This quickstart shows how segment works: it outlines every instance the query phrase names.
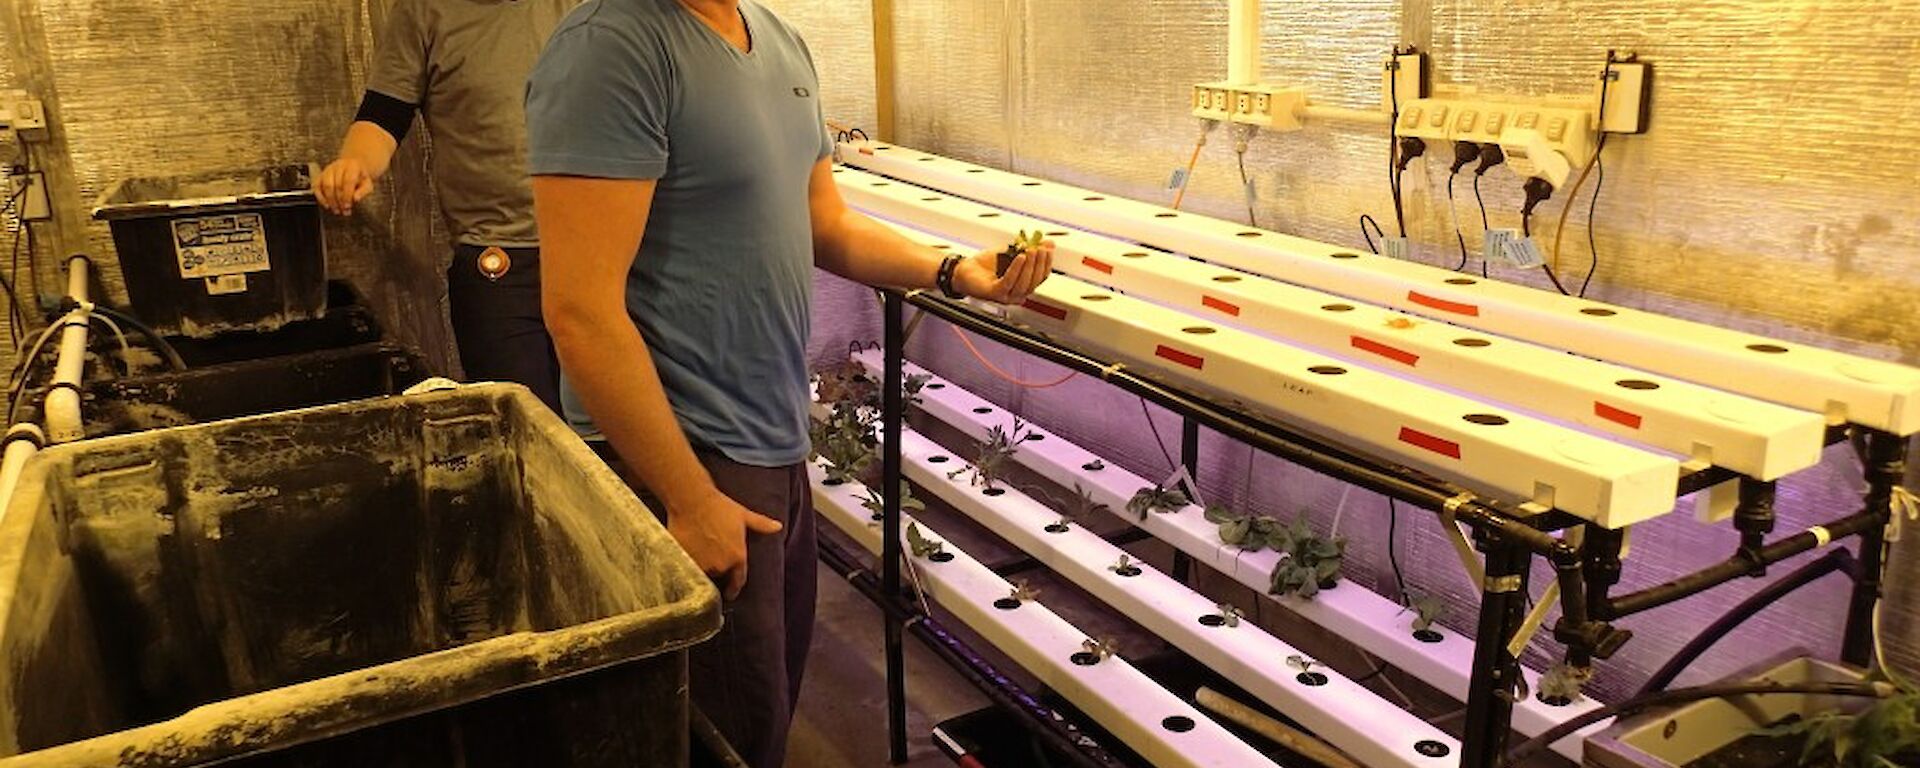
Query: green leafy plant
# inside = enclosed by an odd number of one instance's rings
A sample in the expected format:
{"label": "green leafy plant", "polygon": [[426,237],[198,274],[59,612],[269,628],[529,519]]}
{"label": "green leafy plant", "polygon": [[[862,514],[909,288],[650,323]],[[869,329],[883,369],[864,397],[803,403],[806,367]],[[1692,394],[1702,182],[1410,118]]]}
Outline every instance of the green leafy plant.
{"label": "green leafy plant", "polygon": [[1557,664],[1541,675],[1538,685],[1538,698],[1545,703],[1563,706],[1578,701],[1582,698],[1584,686],[1592,677],[1592,667],[1576,667],[1563,661]]}
{"label": "green leafy plant", "polygon": [[1410,611],[1415,613],[1409,628],[1416,633],[1429,631],[1435,622],[1443,615],[1445,603],[1436,596],[1419,593],[1408,593],[1402,613]]}
{"label": "green leafy plant", "polygon": [[1164,488],[1158,485],[1140,488],[1126,504],[1126,510],[1143,522],[1152,513],[1166,514],[1176,512],[1191,503],[1187,495],[1178,488]]}
{"label": "green leafy plant", "polygon": [[877,397],[878,388],[857,362],[848,362],[821,370],[815,377],[817,398],[829,407],[828,416],[810,425],[811,457],[824,459],[831,465],[826,470],[828,483],[838,484],[854,480],[863,475],[873,462],[878,442],[875,428],[878,414],[869,404]]}
{"label": "green leafy plant", "polygon": [[[913,495],[912,486],[902,480],[899,485],[901,500],[901,508],[903,512],[923,512],[926,508],[925,504]],[[884,514],[884,499],[877,489],[868,486],[865,496],[861,502],[862,506],[869,511],[874,519],[878,519]]]}
{"label": "green leafy plant", "polygon": [[1108,506],[1095,500],[1091,490],[1087,489],[1076,483],[1074,489],[1076,494],[1072,504],[1072,511],[1071,516],[1082,519],[1110,511]]}
{"label": "green leafy plant", "polygon": [[971,484],[989,490],[998,489],[1001,475],[1010,460],[1018,451],[1019,445],[1025,438],[1026,424],[1019,419],[1014,418],[1011,431],[996,425],[990,429],[986,441],[979,444],[975,457],[968,465],[947,474],[950,480],[968,472],[972,473]]}
{"label": "green leafy plant", "polygon": [[1015,601],[1021,603],[1029,602],[1037,599],[1040,593],[1039,589],[1031,586],[1023,579],[1014,579],[1009,582],[1011,586],[1009,597]]}
{"label": "green leafy plant", "polygon": [[944,552],[944,542],[923,535],[916,524],[910,523],[906,531],[910,550],[912,555],[917,558],[929,558]]}
{"label": "green leafy plant", "polygon": [[1808,766],[1830,766],[1840,768],[1898,768],[1920,764],[1920,691],[1903,687],[1890,697],[1879,700],[1857,714],[1831,710],[1800,720],[1761,730],[1762,734],[1773,736],[1805,736],[1805,741],[1798,764]]}
{"label": "green leafy plant", "polygon": [[920,395],[932,378],[930,374],[906,374],[903,379],[903,393],[905,405],[910,407],[924,403]]}
{"label": "green leafy plant", "polygon": [[1220,603],[1216,606],[1223,625],[1227,627],[1238,627],[1244,617],[1244,612],[1236,606],[1228,603]]}
{"label": "green leafy plant", "polygon": [[1318,662],[1299,654],[1291,655],[1285,660],[1288,667],[1293,669],[1303,674],[1308,674],[1313,673],[1315,668],[1319,666]]}
{"label": "green leafy plant", "polygon": [[1108,570],[1123,576],[1134,576],[1139,574],[1141,570],[1130,556],[1124,553],[1119,556],[1115,564],[1108,566]]}
{"label": "green leafy plant", "polygon": [[1209,505],[1204,513],[1207,520],[1219,526],[1218,535],[1224,544],[1235,546],[1247,551],[1256,552],[1269,548],[1280,550],[1286,545],[1288,532],[1285,524],[1274,518],[1256,515],[1243,515],[1217,505]]}
{"label": "green leafy plant", "polygon": [[1328,539],[1316,535],[1302,517],[1284,532],[1284,545],[1275,547],[1284,554],[1272,572],[1269,593],[1277,595],[1293,595],[1302,599],[1313,599],[1324,586],[1336,582],[1343,562],[1346,540],[1339,537]]}

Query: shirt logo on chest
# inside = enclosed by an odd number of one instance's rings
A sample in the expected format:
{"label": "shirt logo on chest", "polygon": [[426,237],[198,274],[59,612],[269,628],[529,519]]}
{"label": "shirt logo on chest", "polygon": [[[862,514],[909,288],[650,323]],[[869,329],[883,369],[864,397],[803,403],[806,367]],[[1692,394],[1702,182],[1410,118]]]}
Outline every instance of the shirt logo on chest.
{"label": "shirt logo on chest", "polygon": [[797,97],[805,98],[810,96],[810,90],[804,87],[795,87],[793,90],[793,94]]}

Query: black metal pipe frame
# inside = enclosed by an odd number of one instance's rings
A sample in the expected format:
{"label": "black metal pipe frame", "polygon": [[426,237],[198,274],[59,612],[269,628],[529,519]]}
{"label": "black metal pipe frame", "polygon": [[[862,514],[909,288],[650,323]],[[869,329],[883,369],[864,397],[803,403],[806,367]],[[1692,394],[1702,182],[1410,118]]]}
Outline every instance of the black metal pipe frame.
{"label": "black metal pipe frame", "polygon": [[875,575],[860,565],[857,557],[833,541],[824,539],[819,544],[820,560],[881,610],[889,626],[904,626],[934,653],[996,705],[1017,715],[1022,726],[1048,746],[1065,756],[1075,768],[1122,768],[1122,764],[1095,741],[1005,675],[964,641],[955,636],[936,620],[923,614],[903,599],[891,599]]}
{"label": "black metal pipe frame", "polygon": [[1522,671],[1518,659],[1508,652],[1507,639],[1520,629],[1526,618],[1527,579],[1533,553],[1525,547],[1492,534],[1479,533],[1475,536],[1476,546],[1485,554],[1486,568],[1476,636],[1473,673],[1467,697],[1460,766],[1464,768],[1489,768],[1498,765],[1510,737],[1512,712]]}
{"label": "black metal pipe frame", "polygon": [[1771,583],[1749,596],[1711,624],[1686,644],[1644,683],[1636,695],[1644,695],[1665,689],[1691,664],[1734,629],[1777,601],[1831,573],[1842,572],[1856,581],[1860,576],[1858,560],[1846,549],[1835,549]]}
{"label": "black metal pipe frame", "polygon": [[[1874,533],[1876,538],[1885,525],[1885,512],[1876,513],[1870,510],[1845,517],[1818,527],[1823,533],[1816,533],[1813,529],[1767,544],[1751,555],[1744,551],[1722,562],[1673,581],[1607,600],[1593,618],[1611,621],[1674,602],[1739,578],[1752,575],[1756,568],[1782,561],[1835,541],[1858,535]],[[1871,581],[1876,601],[1879,579],[1873,576],[1879,569],[1878,557],[1871,562],[1865,556],[1861,557],[1863,572],[1862,585]]]}
{"label": "black metal pipe frame", "polygon": [[1849,608],[1841,655],[1842,661],[1859,666],[1868,666],[1874,661],[1873,614],[1882,594],[1885,560],[1887,553],[1886,527],[1893,517],[1893,492],[1905,480],[1907,443],[1903,438],[1881,431],[1866,431],[1866,453],[1863,460],[1868,488],[1863,515],[1870,517],[1871,525],[1861,533],[1860,550],[1861,577],[1856,581]]}
{"label": "black metal pipe frame", "polygon": [[[883,299],[885,357],[882,387],[882,414],[884,438],[882,442],[882,498],[883,502],[882,589],[888,601],[900,599],[903,593],[901,582],[902,553],[901,548],[901,483],[902,471],[901,440],[904,417],[903,375],[904,361],[904,310],[900,294],[888,292]],[[887,670],[887,689],[890,757],[893,764],[902,764],[908,759],[904,654],[900,622],[888,620],[885,626],[885,659]]]}

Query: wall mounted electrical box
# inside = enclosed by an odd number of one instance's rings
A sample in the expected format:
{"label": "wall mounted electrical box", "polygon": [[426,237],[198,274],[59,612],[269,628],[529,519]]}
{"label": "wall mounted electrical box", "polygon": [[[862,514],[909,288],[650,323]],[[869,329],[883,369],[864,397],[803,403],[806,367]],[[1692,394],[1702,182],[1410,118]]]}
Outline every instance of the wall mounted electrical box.
{"label": "wall mounted electrical box", "polygon": [[46,128],[46,117],[43,103],[39,100],[31,97],[28,92],[20,90],[0,91],[0,127],[18,131],[42,129]]}
{"label": "wall mounted electrical box", "polygon": [[[1584,167],[1591,160],[1597,135],[1593,128],[1593,112],[1586,109],[1532,102],[1511,102],[1480,97],[1476,98],[1429,98],[1403,104],[1395,131],[1396,135],[1417,137],[1432,143],[1460,141],[1499,145],[1511,155],[1517,147],[1523,156],[1534,157],[1543,167],[1558,168],[1563,162],[1541,155],[1545,151],[1557,152],[1568,168]],[[1524,175],[1545,178],[1557,185],[1564,180],[1564,173],[1539,173],[1516,167]]]}
{"label": "wall mounted electrical box", "polygon": [[1192,114],[1198,118],[1258,126],[1273,130],[1293,130],[1301,127],[1300,114],[1307,98],[1305,87],[1265,84],[1241,85],[1220,82],[1195,85],[1192,99]]}

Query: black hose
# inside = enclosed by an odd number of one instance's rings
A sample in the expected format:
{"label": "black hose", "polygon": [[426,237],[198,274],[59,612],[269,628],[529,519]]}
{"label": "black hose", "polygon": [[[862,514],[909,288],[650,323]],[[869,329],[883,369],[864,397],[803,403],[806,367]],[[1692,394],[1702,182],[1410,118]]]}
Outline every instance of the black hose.
{"label": "black hose", "polygon": [[1615,704],[1601,707],[1572,718],[1516,746],[1507,752],[1502,764],[1509,766],[1517,765],[1562,739],[1603,720],[1631,715],[1651,708],[1689,703],[1700,700],[1741,696],[1790,694],[1887,698],[1892,692],[1891,686],[1845,683],[1816,683],[1791,685],[1778,683],[1734,683],[1685,688],[1643,695]]}
{"label": "black hose", "polygon": [[1647,680],[1636,695],[1644,695],[1665,689],[1691,664],[1734,629],[1779,600],[1805,586],[1837,570],[1855,578],[1859,564],[1848,550],[1836,549],[1763,587],[1732,608],[1698,634]]}

